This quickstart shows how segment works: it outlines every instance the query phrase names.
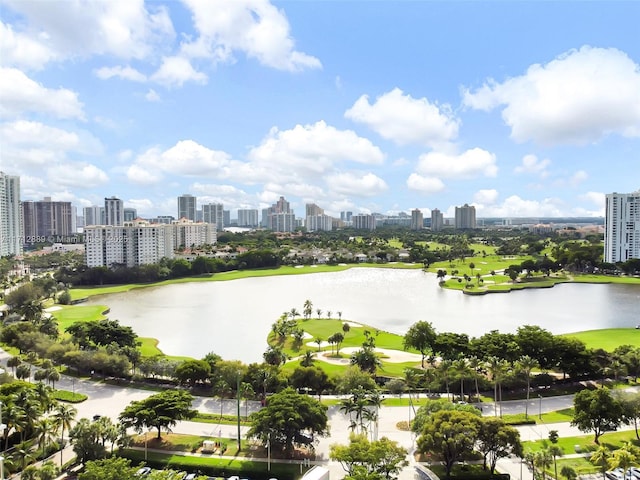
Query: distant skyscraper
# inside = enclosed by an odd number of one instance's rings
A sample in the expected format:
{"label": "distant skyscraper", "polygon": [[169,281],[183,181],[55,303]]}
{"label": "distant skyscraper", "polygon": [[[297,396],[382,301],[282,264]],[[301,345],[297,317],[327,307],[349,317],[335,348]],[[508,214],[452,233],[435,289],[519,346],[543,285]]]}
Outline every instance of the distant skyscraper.
{"label": "distant skyscraper", "polygon": [[105,225],[105,211],[104,207],[96,206],[89,207],[83,207],[84,226],[101,225]]}
{"label": "distant skyscraper", "polygon": [[137,210],[134,208],[124,208],[124,221],[127,222],[131,222],[137,218]]}
{"label": "distant skyscraper", "polygon": [[229,226],[231,223],[230,210],[223,210],[223,222],[221,228]]}
{"label": "distant skyscraper", "polygon": [[224,225],[224,205],[219,203],[211,203],[202,205],[203,217],[203,222],[206,223],[216,224],[218,230],[221,231]]}
{"label": "distant skyscraper", "polygon": [[624,262],[633,258],[640,258],[640,190],[633,193],[623,194],[614,193],[606,195],[605,218],[605,242],[604,261],[608,263]]}
{"label": "distant skyscraper", "polygon": [[439,231],[443,228],[444,222],[443,216],[442,212],[438,209],[436,208],[431,211],[431,230],[435,232],[435,231]]}
{"label": "distant skyscraper", "polygon": [[20,204],[20,177],[7,175],[0,171],[0,257],[10,255],[20,255],[23,251],[23,240],[24,234],[22,226],[22,220]]}
{"label": "distant skyscraper", "polygon": [[315,204],[306,204],[306,211],[305,224],[307,231],[331,231],[333,228],[333,219],[324,213],[324,210]]}
{"label": "distant skyscraper", "polygon": [[238,227],[248,227],[253,228],[257,227],[259,223],[258,220],[258,209],[238,209]]}
{"label": "distant skyscraper", "polygon": [[292,232],[296,226],[296,221],[294,212],[290,208],[290,204],[282,195],[277,202],[268,209],[267,228],[276,232]]}
{"label": "distant skyscraper", "polygon": [[343,211],[340,213],[340,217],[341,221],[346,222],[351,222],[352,218],[352,214],[353,215],[351,211]]}
{"label": "distant skyscraper", "polygon": [[354,229],[372,230],[376,230],[376,218],[374,215],[362,214],[358,214],[351,217],[352,225]]}
{"label": "distant skyscraper", "polygon": [[69,236],[75,233],[75,211],[70,202],[52,201],[50,197],[46,197],[41,201],[26,201],[22,202],[23,227],[24,230],[25,242],[31,244],[45,241],[58,241],[49,237],[57,236]]}
{"label": "distant skyscraper", "polygon": [[472,229],[476,228],[476,214],[475,207],[465,204],[464,206],[455,208],[455,229]]}
{"label": "distant skyscraper", "polygon": [[415,209],[411,211],[411,229],[414,230],[419,230],[424,228],[424,219],[422,211],[418,209]]}
{"label": "distant skyscraper", "polygon": [[105,225],[118,226],[122,226],[124,222],[124,208],[122,200],[114,196],[104,199],[105,203],[104,209],[105,213]]}
{"label": "distant skyscraper", "polygon": [[192,221],[197,221],[196,209],[197,211],[197,198],[189,194],[185,194],[177,197],[178,209],[178,219],[185,218]]}

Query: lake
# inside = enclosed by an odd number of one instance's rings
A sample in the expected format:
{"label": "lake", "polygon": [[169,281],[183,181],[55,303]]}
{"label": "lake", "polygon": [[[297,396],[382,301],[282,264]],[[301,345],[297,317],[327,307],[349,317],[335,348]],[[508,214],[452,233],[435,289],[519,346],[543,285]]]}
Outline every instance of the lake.
{"label": "lake", "polygon": [[163,353],[201,358],[211,350],[226,359],[237,359],[246,363],[262,361],[262,354],[267,348],[266,339],[272,325],[283,313],[295,308],[302,314],[305,299],[312,301],[315,318],[317,308],[322,309],[324,318],[330,310],[334,319],[341,311],[343,320],[364,323],[381,330],[402,334],[419,319],[432,322],[437,332],[454,332],[477,336],[495,329],[505,332],[513,332],[521,325],[538,325],[556,334],[593,329],[636,326],[640,321],[640,286],[630,285],[580,284],[561,284],[549,289],[532,289],[504,294],[472,296],[440,288],[435,275],[418,270],[371,268],[353,268],[341,272],[250,278],[230,281],[185,283],[156,287],[137,289],[128,292],[90,298],[89,304],[107,304],[111,309],[109,317],[133,328],[139,336],[157,338]]}

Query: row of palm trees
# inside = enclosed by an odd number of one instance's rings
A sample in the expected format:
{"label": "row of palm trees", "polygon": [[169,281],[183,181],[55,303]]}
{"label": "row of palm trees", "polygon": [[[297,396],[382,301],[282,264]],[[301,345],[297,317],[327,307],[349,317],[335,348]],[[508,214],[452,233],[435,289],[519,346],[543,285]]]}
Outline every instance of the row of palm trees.
{"label": "row of palm trees", "polygon": [[[496,415],[501,414],[502,388],[505,381],[515,375],[521,375],[526,381],[526,394],[525,417],[528,418],[528,405],[530,397],[530,389],[532,374],[538,366],[537,361],[529,356],[525,355],[512,364],[506,360],[496,357],[489,357],[485,362],[476,356],[454,360],[441,360],[425,370],[420,372],[422,379],[408,378],[408,383],[423,382],[427,385],[430,394],[430,386],[434,381],[439,380],[444,384],[448,398],[455,396],[451,391],[452,382],[459,382],[460,399],[464,401],[465,397],[465,381],[473,380],[476,398],[480,398],[480,387],[479,380],[485,379],[493,383],[493,395],[496,408]],[[415,369],[410,372],[415,376]],[[471,398],[471,392],[467,396]]]}
{"label": "row of palm trees", "polygon": [[43,456],[51,449],[57,438],[61,439],[58,446],[62,449],[65,433],[69,433],[78,411],[72,406],[55,400],[52,395],[54,389],[40,382],[33,386],[18,385],[4,390],[12,392],[4,396],[1,406],[2,422],[6,426],[2,434],[2,451],[8,451],[11,440],[17,441],[6,459],[7,465],[18,467],[22,470],[33,458],[35,452],[41,452]]}

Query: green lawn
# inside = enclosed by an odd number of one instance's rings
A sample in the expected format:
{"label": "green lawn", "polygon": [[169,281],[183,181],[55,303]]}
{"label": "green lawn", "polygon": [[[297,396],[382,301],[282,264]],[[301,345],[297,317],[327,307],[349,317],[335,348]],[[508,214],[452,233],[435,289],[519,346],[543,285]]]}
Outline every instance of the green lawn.
{"label": "green lawn", "polygon": [[90,321],[101,320],[106,318],[104,314],[108,311],[108,307],[104,305],[71,305],[67,306],[61,305],[59,310],[54,310],[51,313],[58,323],[59,329],[62,332],[72,324],[79,321]]}
{"label": "green lawn", "polygon": [[561,335],[567,337],[576,338],[584,342],[588,348],[600,348],[610,352],[622,345],[640,345],[640,329],[630,328],[613,328],[609,329],[591,330]]}
{"label": "green lawn", "polygon": [[[557,444],[562,449],[564,454],[570,454],[595,451],[599,446],[593,441],[594,437],[591,433],[590,435],[569,437],[560,437]],[[640,446],[640,441],[637,440],[633,430],[628,431],[612,432],[608,432],[602,435],[599,440],[601,444],[612,450],[620,448],[623,444],[629,441],[636,446]],[[545,447],[545,442],[549,443],[548,439],[543,440],[523,442],[524,451],[539,451]],[[580,452],[576,452],[576,446],[579,446]]]}

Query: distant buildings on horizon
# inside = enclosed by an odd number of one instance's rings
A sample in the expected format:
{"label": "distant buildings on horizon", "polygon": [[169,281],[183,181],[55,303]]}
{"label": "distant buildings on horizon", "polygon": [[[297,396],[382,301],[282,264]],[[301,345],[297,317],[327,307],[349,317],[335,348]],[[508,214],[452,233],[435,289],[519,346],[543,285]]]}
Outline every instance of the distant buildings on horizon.
{"label": "distant buildings on horizon", "polygon": [[[24,246],[74,236],[81,227],[85,230],[87,241],[87,258],[94,264],[122,263],[135,265],[148,263],[151,259],[166,256],[167,252],[180,246],[190,247],[216,241],[218,231],[233,226],[252,229],[261,228],[284,233],[303,227],[308,231],[329,231],[346,227],[371,231],[381,226],[396,226],[417,230],[428,228],[435,232],[448,228],[463,230],[489,226],[486,219],[477,220],[475,206],[466,204],[455,208],[454,219],[445,218],[438,208],[431,209],[430,218],[425,219],[421,209],[413,209],[409,214],[402,212],[394,216],[377,213],[356,213],[342,210],[339,219],[326,214],[323,208],[313,203],[305,204],[305,217],[298,219],[286,198],[282,196],[271,206],[263,209],[241,208],[237,209],[237,219],[232,219],[222,203],[207,203],[198,208],[197,197],[188,193],[177,197],[176,217],[165,215],[144,219],[139,218],[136,209],[125,207],[122,200],[114,196],[104,198],[104,206],[83,207],[83,217],[77,217],[75,209],[70,202],[52,201],[49,196],[40,201],[20,201],[20,178],[0,172],[0,256],[21,254]],[[640,257],[640,192],[626,194],[610,194],[606,196],[605,244],[605,261],[613,263]],[[542,232],[558,229],[557,225],[540,225],[538,220],[527,222],[531,231]],[[516,219],[505,218],[492,220],[489,225],[507,227],[518,224]],[[105,239],[129,245],[129,250],[107,249]],[[152,246],[150,238],[158,239]]]}

